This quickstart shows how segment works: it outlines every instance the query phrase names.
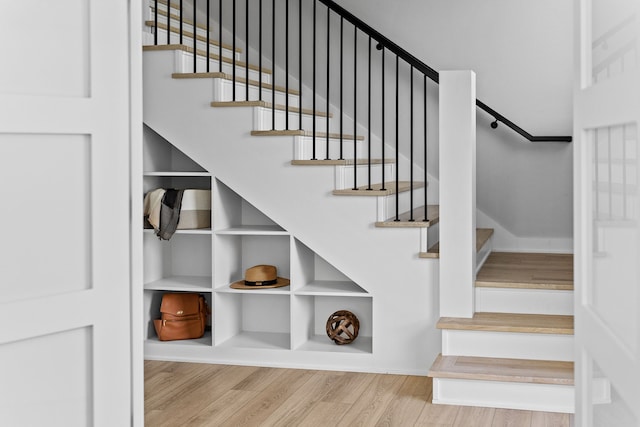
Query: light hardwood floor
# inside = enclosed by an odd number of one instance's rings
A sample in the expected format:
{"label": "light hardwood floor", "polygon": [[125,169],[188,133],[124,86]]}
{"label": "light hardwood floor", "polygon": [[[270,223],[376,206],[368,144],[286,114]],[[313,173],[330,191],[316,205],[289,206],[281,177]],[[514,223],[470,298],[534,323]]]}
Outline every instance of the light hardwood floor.
{"label": "light hardwood floor", "polygon": [[569,427],[572,418],[566,414],[439,405],[431,405],[432,383],[429,377],[267,368],[170,362],[145,361],[145,427],[171,426],[370,426],[487,427]]}

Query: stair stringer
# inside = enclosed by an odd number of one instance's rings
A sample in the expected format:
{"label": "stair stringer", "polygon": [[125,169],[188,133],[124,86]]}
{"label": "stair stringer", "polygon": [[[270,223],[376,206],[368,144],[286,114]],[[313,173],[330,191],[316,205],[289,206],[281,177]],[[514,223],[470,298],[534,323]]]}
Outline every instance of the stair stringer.
{"label": "stair stringer", "polygon": [[[332,168],[301,168],[289,165],[293,154],[293,137],[251,137],[252,112],[250,108],[210,108],[214,82],[209,79],[176,80],[171,78],[174,61],[173,52],[144,52],[144,122],[160,135],[202,166],[344,274],[366,289],[373,297],[373,352],[363,357],[354,357],[352,361],[341,359],[340,366],[336,366],[331,357],[311,357],[307,354],[291,352],[285,358],[291,366],[319,369],[346,369],[362,371],[426,375],[430,363],[441,350],[441,332],[435,327],[439,316],[438,303],[438,263],[421,261],[416,255],[416,229],[377,230],[373,226],[376,214],[376,199],[369,197],[336,197],[331,195],[333,176]],[[269,361],[247,351],[233,359],[235,363],[269,365]]]}

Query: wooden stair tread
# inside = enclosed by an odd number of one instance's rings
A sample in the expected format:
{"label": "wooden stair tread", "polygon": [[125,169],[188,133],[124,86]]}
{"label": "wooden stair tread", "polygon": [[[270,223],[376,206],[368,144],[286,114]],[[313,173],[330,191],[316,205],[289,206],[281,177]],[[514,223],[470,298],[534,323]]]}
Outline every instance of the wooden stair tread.
{"label": "wooden stair tread", "polygon": [[[375,223],[375,226],[385,228],[385,227],[392,228],[404,227],[409,228],[425,228],[437,224],[439,221],[439,205],[427,205],[427,216],[428,220],[424,222],[425,216],[425,210],[424,206],[414,208],[412,212],[408,211],[403,213],[398,216],[399,221],[395,221],[395,217],[390,218],[385,221],[379,221]],[[413,216],[414,222],[409,220]]]}
{"label": "wooden stair tread", "polygon": [[[251,132],[251,135],[256,136],[298,136],[313,137],[313,133],[311,131],[303,130],[298,130],[292,129],[290,130],[255,130]],[[336,133],[329,133],[329,139],[340,139],[340,134]],[[342,137],[343,140],[354,140],[354,135],[343,134]],[[316,131],[316,138],[326,138],[327,134],[324,132],[320,132]],[[364,136],[357,136],[357,140],[364,140]]]}
{"label": "wooden stair tread", "polygon": [[356,159],[354,162],[354,159],[338,159],[298,160],[292,160],[291,163],[293,165],[306,166],[346,166],[355,164],[360,165],[366,165],[370,162],[375,165],[380,164],[384,164],[395,163],[395,159],[381,159]]}
{"label": "wooden stair tread", "polygon": [[538,384],[574,385],[574,362],[499,358],[460,356],[444,356],[440,354],[436,359],[430,369],[428,375],[434,378],[463,379],[474,380],[512,382]]}
{"label": "wooden stair tread", "polygon": [[572,335],[574,332],[574,317],[569,315],[550,315],[478,312],[474,314],[473,318],[465,318],[443,317],[439,319],[437,326],[439,329],[484,331],[530,333]]}
{"label": "wooden stair tread", "polygon": [[[205,78],[218,78],[231,81],[233,80],[233,75],[228,73],[220,72],[199,72],[197,73],[173,73],[171,78],[182,79]],[[291,88],[287,92],[285,87],[277,85],[275,87],[275,91],[280,92],[286,92],[291,95],[299,95],[299,91]],[[250,79],[248,84],[251,86],[259,87],[260,83],[258,80]],[[274,87],[268,83],[262,82],[262,89],[270,90]],[[236,75],[236,83],[246,83],[246,78],[242,77]]]}
{"label": "wooden stair tread", "polygon": [[[219,101],[211,102],[211,107],[261,107],[271,109],[273,105],[269,102],[257,100],[252,101]],[[282,111],[286,111],[286,106],[281,104],[275,104],[275,110]],[[289,106],[289,113],[299,113],[300,111],[298,107]],[[319,117],[327,117],[327,112],[317,111],[314,113]],[[306,115],[314,115],[312,110],[303,108],[302,113]],[[332,114],[329,114],[329,117],[332,117]]]}
{"label": "wooden stair tread", "polygon": [[[176,44],[172,44],[168,45],[147,45],[143,46],[143,51],[154,51],[177,50],[181,50],[188,53],[193,53],[193,47],[191,46]],[[245,62],[237,60],[236,59],[235,63],[237,67],[245,68],[246,66]],[[210,59],[219,60],[219,56],[215,52],[210,52],[209,57]],[[196,54],[200,56],[206,57],[206,51],[197,48]],[[222,56],[222,61],[226,63],[233,64],[233,60],[234,59]],[[258,66],[253,65],[249,63],[249,69],[256,71],[260,71]],[[262,68],[261,72],[266,74],[270,74],[273,72],[270,70]]]}
{"label": "wooden stair tread", "polygon": [[573,255],[567,254],[523,253],[493,252],[489,256],[476,278],[476,286],[481,287],[508,288],[533,289],[573,290]]}
{"label": "wooden stair tread", "polygon": [[[207,41],[207,37],[202,35],[198,34],[196,36],[196,40],[206,43]],[[181,33],[179,27],[171,26],[169,30],[172,33],[177,34]],[[183,37],[193,38],[193,33],[189,31],[183,29]],[[209,38],[209,44],[217,47],[221,44],[216,40]],[[158,22],[158,28],[165,30],[169,28],[166,23]],[[155,28],[155,21],[149,20],[144,23],[149,27]],[[233,51],[233,46],[228,45],[223,43],[222,48]],[[243,51],[241,49],[236,47],[235,52],[240,53]],[[199,26],[197,28],[205,29]],[[179,20],[179,17],[174,18]],[[190,22],[189,25],[193,25]],[[159,36],[159,41],[161,41],[160,38]]]}
{"label": "wooden stair tread", "polygon": [[[397,187],[395,181],[391,182],[384,183],[384,191],[383,188],[383,184],[379,183],[371,185],[371,190],[368,190],[369,186],[365,185],[361,186],[356,189],[349,189],[333,190],[333,195],[344,196],[386,196],[411,190],[411,183],[408,181],[399,181]],[[415,181],[413,183],[413,189],[418,189],[424,187],[424,183]]]}
{"label": "wooden stair tread", "polygon": [[[477,228],[476,231],[476,251],[479,252],[493,234],[495,229],[489,228]],[[439,242],[437,242],[426,252],[421,252],[419,255],[420,258],[439,258],[440,256]]]}

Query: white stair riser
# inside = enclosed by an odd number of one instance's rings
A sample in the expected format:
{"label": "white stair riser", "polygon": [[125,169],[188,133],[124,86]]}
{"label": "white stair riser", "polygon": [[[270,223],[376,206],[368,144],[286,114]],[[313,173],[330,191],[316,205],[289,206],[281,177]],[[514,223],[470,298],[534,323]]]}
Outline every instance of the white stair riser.
{"label": "white stair riser", "polygon": [[466,406],[472,406],[552,412],[573,413],[575,408],[574,386],[563,385],[541,384],[455,379],[433,378],[433,403]]}
{"label": "white stair riser", "polygon": [[[179,73],[192,73],[194,69],[193,64],[193,54],[188,52],[180,51],[176,51],[176,56],[174,72]],[[196,67],[197,72],[206,72],[206,59],[202,56],[198,55]],[[222,73],[233,74],[233,64],[231,63],[223,62]],[[236,77],[240,77],[244,78],[246,75],[246,68],[236,64]],[[218,72],[219,68],[218,61],[214,59],[209,60],[210,67],[209,72]],[[259,77],[258,71],[249,69],[249,79],[258,81]],[[263,79],[263,83],[270,83],[271,79],[271,75],[267,73],[262,73]]]}
{"label": "white stair riser", "polygon": [[[376,221],[383,221],[396,216],[396,213],[401,214],[410,210],[412,205],[414,209],[420,206],[424,206],[424,187],[416,188],[412,191],[406,191],[398,194],[398,209],[396,209],[396,194],[388,196],[378,196]],[[388,182],[393,182],[393,176],[387,175],[385,172],[385,180]],[[414,218],[416,220],[422,220],[425,214],[421,213]],[[413,193],[413,204],[411,204],[411,193]]]}
{"label": "white stair riser", "polygon": [[[167,30],[160,28],[158,30],[158,44],[162,45],[171,44],[180,44],[191,47],[193,47],[193,39],[183,34],[183,39],[181,44],[179,34],[171,31],[169,43],[167,43]],[[144,45],[150,45],[154,44],[153,31],[145,31]],[[232,54],[232,50],[223,47],[222,52],[222,56],[228,58],[233,58]],[[205,51],[207,45],[205,41],[197,40],[197,49]],[[210,43],[210,53],[212,54],[219,55],[219,47]],[[236,51],[236,60],[240,60],[242,55]],[[153,30],[153,27],[145,27],[146,29]],[[198,71],[203,71],[199,69]]]}
{"label": "white stair riser", "polygon": [[427,252],[429,248],[439,241],[439,223],[436,223],[427,228],[421,228],[420,237],[420,247],[419,252]]}
{"label": "white stair riser", "polygon": [[[327,148],[326,143],[326,138],[320,137],[316,137],[316,142],[315,159],[322,160],[326,158],[335,159],[339,159],[340,149],[340,139],[329,138],[329,156],[326,155]],[[313,137],[309,136],[296,136],[294,139],[294,160],[309,160],[313,158]],[[343,140],[343,158],[348,159],[353,159],[353,150],[354,142],[356,145],[356,158],[362,158],[363,154],[363,141]]]}
{"label": "white stair riser", "polygon": [[475,304],[477,312],[489,312],[512,313],[535,314],[568,315],[573,315],[573,291],[549,290],[525,289],[495,288],[475,287],[476,300]]}
{"label": "white stair riser", "polygon": [[[335,174],[334,189],[338,190],[354,188],[354,165],[346,165],[344,166],[335,166]],[[356,165],[356,176],[355,181],[358,186],[366,185],[369,181],[369,174],[368,165]],[[382,171],[383,164],[373,164],[371,167],[371,183],[377,183],[381,181]],[[384,164],[385,175],[389,175],[393,173],[393,164]]]}
{"label": "white stair riser", "polygon": [[482,331],[454,330],[442,330],[442,355],[449,355],[506,358],[544,360],[574,361],[574,335],[526,333]]}
{"label": "white stair riser", "polygon": [[[233,100],[233,80],[221,79],[216,78],[214,81],[214,88],[213,101],[218,102],[227,102]],[[249,86],[249,101],[261,100],[267,102],[271,102],[273,93],[272,90],[264,87],[262,89],[262,98],[259,97],[260,89],[258,85],[250,85]],[[246,84],[236,81],[236,101],[246,101]],[[286,100],[284,92],[276,90],[275,95],[276,104],[285,105]],[[299,97],[296,95],[289,94],[288,98],[290,107],[297,107],[299,102]],[[240,75],[236,74],[236,78],[240,77],[244,78],[244,72]]]}
{"label": "white stair riser", "polygon": [[[272,121],[273,111],[271,108],[256,107],[254,111],[253,130],[270,130],[274,129]],[[282,130],[287,129],[286,116],[286,111],[275,109],[275,129]],[[289,119],[288,130],[296,130],[300,128],[299,124],[300,116],[298,112],[288,112]],[[312,130],[313,116],[308,114],[302,114],[302,129]],[[316,132],[326,132],[326,117],[316,116]]]}
{"label": "white stair riser", "polygon": [[[493,234],[476,254],[476,274],[478,273],[486,261],[493,249]],[[481,311],[476,308],[476,311]]]}

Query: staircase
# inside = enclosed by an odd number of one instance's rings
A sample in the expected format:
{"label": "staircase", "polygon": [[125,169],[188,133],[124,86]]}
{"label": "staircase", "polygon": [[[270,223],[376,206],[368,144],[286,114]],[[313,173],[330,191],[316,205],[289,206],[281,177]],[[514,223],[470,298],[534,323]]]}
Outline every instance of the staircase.
{"label": "staircase", "polygon": [[[398,145],[398,122],[396,118],[396,146],[385,140],[383,108],[382,138],[372,134],[371,120],[359,120],[354,99],[350,118],[331,95],[328,70],[325,93],[317,91],[315,71],[311,88],[290,72],[275,59],[276,69],[262,67],[263,52],[236,46],[235,18],[232,43],[213,40],[224,28],[201,24],[202,18],[180,19],[186,12],[163,1],[151,1],[146,25],[144,55],[145,124],[197,162],[345,274],[354,279],[384,304],[375,305],[375,328],[373,357],[354,360],[351,369],[424,374],[425,360],[435,360],[428,374],[433,377],[433,403],[569,412],[573,412],[573,280],[571,255],[491,252],[492,229],[477,229],[478,272],[475,287],[475,315],[471,318],[437,318],[437,297],[438,219],[437,190],[428,190],[436,180],[427,173],[425,108],[424,153],[414,157],[412,120],[410,150]],[[440,337],[435,328],[441,330],[442,354],[436,355]],[[305,366],[306,361],[293,357],[290,363]],[[424,71],[424,90],[426,100],[428,70]],[[317,8],[313,2],[314,42]],[[313,102],[305,101],[304,95],[312,92]],[[396,91],[398,87],[398,60],[396,55]],[[369,38],[369,65],[373,45]],[[412,66],[410,92],[414,94]],[[416,229],[419,233],[419,247],[416,251]],[[412,97],[410,116],[415,116]]]}

